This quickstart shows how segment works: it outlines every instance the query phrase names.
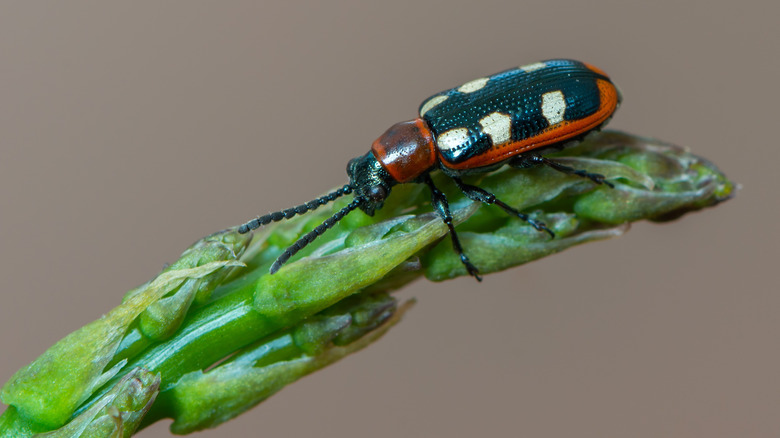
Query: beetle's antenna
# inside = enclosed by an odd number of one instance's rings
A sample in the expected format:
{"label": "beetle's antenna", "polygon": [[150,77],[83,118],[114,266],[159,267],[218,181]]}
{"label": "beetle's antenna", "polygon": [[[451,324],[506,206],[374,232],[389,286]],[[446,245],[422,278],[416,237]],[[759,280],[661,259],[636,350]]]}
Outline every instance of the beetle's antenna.
{"label": "beetle's antenna", "polygon": [[348,205],[337,212],[332,216],[319,225],[311,231],[303,236],[285,250],[277,259],[270,268],[270,273],[274,275],[281,267],[286,262],[299,251],[305,247],[319,236],[332,227],[340,220],[349,213],[360,206],[363,201],[359,198],[356,198]]}
{"label": "beetle's antenna", "polygon": [[262,216],[260,216],[239,226],[238,232],[243,234],[260,227],[269,223],[291,218],[297,215],[300,215],[326,204],[344,195],[352,193],[353,189],[351,185],[347,184],[340,188],[319,198],[313,200],[301,205],[284,210],[275,212]]}

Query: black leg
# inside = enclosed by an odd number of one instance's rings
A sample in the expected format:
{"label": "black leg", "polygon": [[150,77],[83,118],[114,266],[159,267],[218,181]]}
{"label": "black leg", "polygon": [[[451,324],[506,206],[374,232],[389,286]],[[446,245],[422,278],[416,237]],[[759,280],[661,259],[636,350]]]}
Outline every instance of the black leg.
{"label": "black leg", "polygon": [[453,177],[454,181],[461,191],[470,199],[491,205],[495,205],[501,208],[510,214],[516,216],[532,225],[537,230],[547,232],[553,239],[556,235],[542,222],[534,220],[527,215],[517,210],[500,200],[493,194],[483,189],[476,186],[465,184],[459,177]]}
{"label": "black leg", "polygon": [[445,194],[437,189],[429,176],[425,176],[425,182],[429,187],[432,193],[432,202],[434,209],[449,229],[454,250],[459,256],[462,262],[469,274],[475,277],[478,281],[482,281],[477,268],[473,265],[465,254],[460,243],[456,232],[454,228],[453,221]]}
{"label": "black leg", "polygon": [[611,188],[615,188],[613,184],[605,179],[605,176],[597,173],[593,173],[580,169],[576,169],[559,163],[553,160],[543,157],[535,155],[520,156],[515,162],[511,163],[514,167],[525,168],[540,164],[545,165],[555,170],[566,174],[575,175],[580,177],[589,179],[597,184],[604,184]]}

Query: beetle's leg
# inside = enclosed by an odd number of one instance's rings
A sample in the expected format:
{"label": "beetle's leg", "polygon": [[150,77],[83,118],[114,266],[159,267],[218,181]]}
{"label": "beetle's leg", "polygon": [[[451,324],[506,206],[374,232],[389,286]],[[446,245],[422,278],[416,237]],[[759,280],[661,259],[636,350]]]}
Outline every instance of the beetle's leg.
{"label": "beetle's leg", "polygon": [[460,190],[470,199],[491,205],[495,205],[501,208],[510,214],[516,216],[525,221],[537,230],[547,232],[553,239],[555,236],[554,232],[547,227],[544,223],[533,219],[527,215],[517,210],[500,200],[493,194],[483,189],[476,186],[465,184],[459,177],[453,177],[454,181]]}
{"label": "beetle's leg", "polygon": [[555,170],[563,173],[577,176],[589,179],[597,184],[604,184],[611,188],[615,188],[613,184],[605,179],[606,177],[601,174],[588,172],[581,169],[576,169],[559,163],[551,159],[536,155],[526,155],[519,157],[510,164],[514,167],[523,168],[531,167],[535,165],[545,165]]}
{"label": "beetle's leg", "polygon": [[426,175],[424,181],[429,187],[432,193],[432,203],[435,211],[444,222],[449,229],[454,250],[459,256],[461,261],[470,275],[474,276],[479,281],[483,281],[479,275],[479,270],[473,265],[465,254],[463,250],[456,232],[454,228],[453,219],[451,215],[445,194],[436,188],[430,176]]}

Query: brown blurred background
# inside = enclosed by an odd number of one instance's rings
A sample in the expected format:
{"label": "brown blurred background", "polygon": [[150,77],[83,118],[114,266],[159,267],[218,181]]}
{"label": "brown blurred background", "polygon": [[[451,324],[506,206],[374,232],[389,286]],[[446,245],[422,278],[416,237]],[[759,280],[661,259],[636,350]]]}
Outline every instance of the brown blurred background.
{"label": "brown blurred background", "polygon": [[[610,73],[626,97],[610,127],[679,143],[712,160],[744,187],[735,200],[665,225],[640,223],[621,239],[591,244],[477,282],[468,278],[436,284],[420,280],[401,294],[420,299],[406,320],[375,346],[289,387],[250,413],[200,436],[486,437],[780,437],[780,350],[778,346],[778,165],[777,126],[780,73],[779,4],[768,1],[460,1],[398,1],[388,2],[84,2],[4,1],[0,12],[0,382],[63,336],[116,306],[125,291],[149,279],[197,238],[270,210],[290,207],[345,181],[345,162],[364,151],[390,124],[413,117],[420,101],[432,93],[510,67],[556,56],[587,60]],[[142,437],[169,437],[166,421],[143,431]]]}

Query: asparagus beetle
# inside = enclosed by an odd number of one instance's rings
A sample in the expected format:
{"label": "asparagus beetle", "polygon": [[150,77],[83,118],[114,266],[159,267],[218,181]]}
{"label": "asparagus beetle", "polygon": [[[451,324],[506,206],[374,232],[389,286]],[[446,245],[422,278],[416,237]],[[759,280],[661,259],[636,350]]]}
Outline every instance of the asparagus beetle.
{"label": "asparagus beetle", "polygon": [[420,105],[418,118],[393,125],[374,142],[370,151],[349,161],[347,168],[350,182],[337,190],[299,206],[257,217],[239,227],[239,233],[246,233],[263,225],[305,213],[345,195],[354,193],[353,201],[287,248],[276,260],[269,271],[273,274],[294,255],[352,211],[359,208],[370,216],[382,205],[394,185],[406,183],[423,183],[431,189],[434,210],[447,226],[455,250],[469,274],[480,280],[479,272],[465,254],[455,231],[446,196],[436,188],[430,176],[431,171],[438,169],[450,177],[468,198],[488,204],[493,204],[554,237],[554,233],[544,224],[513,208],[481,188],[464,183],[461,178],[465,174],[492,170],[504,164],[521,168],[538,165],[546,165],[558,171],[587,178],[597,184],[612,186],[603,175],[572,168],[542,156],[542,152],[581,138],[604,125],[619,106],[621,97],[617,88],[602,70],[583,62],[564,59],[553,59],[509,69],[487,77],[483,77],[431,96]]}

